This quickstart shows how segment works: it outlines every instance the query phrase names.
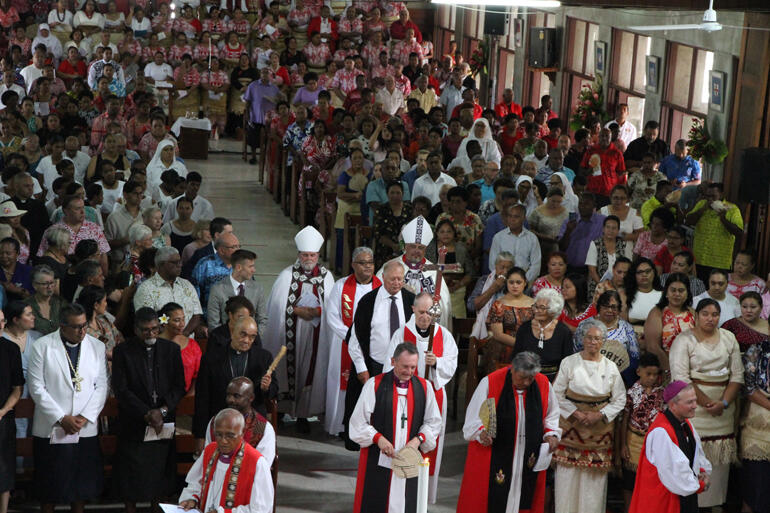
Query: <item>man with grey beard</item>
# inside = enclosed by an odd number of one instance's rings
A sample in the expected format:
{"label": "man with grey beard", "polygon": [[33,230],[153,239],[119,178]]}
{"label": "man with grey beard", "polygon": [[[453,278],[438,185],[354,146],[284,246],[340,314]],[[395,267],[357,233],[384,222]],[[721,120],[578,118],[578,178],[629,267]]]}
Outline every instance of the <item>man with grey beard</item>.
{"label": "man with grey beard", "polygon": [[282,359],[276,371],[280,386],[279,399],[279,410],[297,418],[297,428],[300,433],[308,433],[310,428],[307,418],[324,412],[326,380],[330,332],[327,325],[323,306],[326,294],[330,292],[334,284],[334,278],[331,272],[318,264],[319,252],[324,242],[323,236],[313,227],[307,226],[296,235],[294,240],[298,251],[298,257],[294,264],[281,271],[274,284],[268,302],[268,322],[264,340],[266,349],[276,356],[282,347],[286,345],[286,357]]}

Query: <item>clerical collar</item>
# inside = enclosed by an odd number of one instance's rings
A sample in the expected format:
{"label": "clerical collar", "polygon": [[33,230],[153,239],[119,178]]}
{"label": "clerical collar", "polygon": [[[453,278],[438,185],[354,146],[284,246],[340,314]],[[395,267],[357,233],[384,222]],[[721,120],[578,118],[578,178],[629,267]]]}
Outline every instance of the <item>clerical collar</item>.
{"label": "clerical collar", "polygon": [[403,381],[400,380],[396,377],[394,377],[396,387],[399,388],[404,389],[408,389],[409,384],[409,380]]}
{"label": "clerical collar", "polygon": [[407,261],[405,257],[404,257],[403,261],[407,267],[411,270],[420,270],[425,262],[425,258],[416,263],[414,263]]}
{"label": "clerical collar", "polygon": [[415,326],[418,333],[421,337],[428,337],[430,333],[430,326],[426,329],[424,330],[420,328],[417,326]]}
{"label": "clerical collar", "polygon": [[74,348],[79,347],[80,343],[81,342],[73,343],[67,340],[62,337],[62,340],[67,347]]}
{"label": "clerical collar", "polygon": [[227,464],[231,462],[232,457],[232,453],[230,454],[226,454],[220,453],[218,458],[220,462]]}

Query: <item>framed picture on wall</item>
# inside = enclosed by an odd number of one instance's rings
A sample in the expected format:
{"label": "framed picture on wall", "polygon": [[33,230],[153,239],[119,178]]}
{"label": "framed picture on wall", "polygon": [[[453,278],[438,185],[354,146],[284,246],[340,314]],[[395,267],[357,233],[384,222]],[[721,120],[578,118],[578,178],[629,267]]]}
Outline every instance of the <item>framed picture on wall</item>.
{"label": "framed picture on wall", "polygon": [[657,94],[659,86],[660,66],[660,58],[656,56],[652,56],[648,55],[646,58],[646,90]]}
{"label": "framed picture on wall", "polygon": [[719,112],[724,112],[726,75],[724,72],[711,70],[710,75],[710,91],[709,108]]}
{"label": "framed picture on wall", "polygon": [[519,18],[515,18],[514,23],[514,41],[515,47],[522,47],[523,29],[523,19]]}
{"label": "framed picture on wall", "polygon": [[602,41],[594,41],[595,46],[594,51],[595,49],[594,71],[595,75],[604,75],[606,71],[607,57],[607,43]]}

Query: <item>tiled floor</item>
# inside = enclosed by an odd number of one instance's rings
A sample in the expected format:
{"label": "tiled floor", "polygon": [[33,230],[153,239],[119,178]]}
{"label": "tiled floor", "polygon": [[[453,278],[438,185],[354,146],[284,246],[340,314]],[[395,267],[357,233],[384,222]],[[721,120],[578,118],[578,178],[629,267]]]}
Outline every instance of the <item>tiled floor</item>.
{"label": "tiled floor", "polygon": [[[258,182],[257,168],[244,163],[237,154],[211,154],[207,161],[186,161],[188,169],[201,172],[204,178],[200,193],[214,204],[215,214],[231,219],[242,246],[255,251],[259,258],[257,264],[258,279],[268,293],[278,272],[294,261],[297,253],[292,241],[298,227],[292,224],[265,190]],[[317,512],[334,513],[346,513],[352,510],[358,454],[346,451],[340,441],[324,433],[320,423],[313,421],[311,435],[297,435],[291,422],[278,431],[279,474],[278,509],[280,513]],[[458,423],[450,419],[438,492],[439,498],[437,505],[429,507],[430,513],[449,513],[455,510],[465,458],[466,445],[460,434],[463,411]],[[460,398],[464,397],[462,388]]]}

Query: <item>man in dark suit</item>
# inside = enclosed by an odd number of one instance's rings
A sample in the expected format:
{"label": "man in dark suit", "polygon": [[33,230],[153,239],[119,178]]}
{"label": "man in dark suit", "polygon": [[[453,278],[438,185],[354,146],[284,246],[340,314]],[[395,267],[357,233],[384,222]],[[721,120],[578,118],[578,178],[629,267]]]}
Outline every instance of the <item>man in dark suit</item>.
{"label": "man in dark suit", "polygon": [[404,269],[398,260],[391,260],[383,266],[382,286],[368,293],[361,298],[355,311],[353,322],[346,338],[354,372],[358,379],[349,379],[345,399],[345,413],[343,417],[345,445],[350,450],[359,450],[358,445],[349,440],[348,433],[348,422],[358,400],[364,383],[372,376],[376,376],[382,373],[383,366],[390,356],[387,351],[392,335],[410,318],[415,295],[404,288]]}
{"label": "man in dark suit", "polygon": [[209,229],[212,240],[212,242],[195,251],[188,261],[184,265],[181,272],[181,276],[188,280],[191,278],[193,270],[200,259],[215,253],[214,243],[223,233],[232,233],[232,223],[227,218],[217,217],[211,221]]}
{"label": "man in dark suit", "polygon": [[229,277],[221,279],[212,285],[209,291],[207,310],[207,323],[210,331],[214,329],[227,321],[226,304],[229,298],[236,296],[244,297],[250,301],[255,312],[252,316],[257,320],[259,333],[264,333],[267,325],[267,304],[262,286],[253,279],[257,255],[252,251],[240,249],[232,253],[230,260],[232,271]]}
{"label": "man in dark suit", "polygon": [[210,419],[226,406],[226,391],[228,383],[235,377],[244,376],[259,384],[255,389],[254,408],[264,416],[266,412],[265,401],[277,397],[278,387],[274,374],[265,375],[272,361],[272,355],[257,343],[258,333],[256,321],[250,317],[245,317],[235,321],[230,327],[231,341],[227,347],[210,347],[202,357],[198,375],[195,385],[195,413],[193,419],[193,434],[196,439],[196,450],[201,451],[204,445],[206,428]]}
{"label": "man in dark suit", "polygon": [[135,513],[137,502],[150,502],[156,505],[174,492],[174,477],[176,473],[174,434],[175,411],[178,403],[185,394],[185,381],[180,349],[174,342],[158,338],[159,326],[157,314],[150,308],[144,307],[136,311],[134,328],[136,337],[115,347],[112,362],[112,387],[118,402],[118,427],[117,474],[116,479],[119,497],[126,503],[126,512]]}
{"label": "man in dark suit", "polygon": [[29,231],[30,237],[30,254],[35,256],[45,231],[51,224],[50,217],[44,203],[38,200],[33,197],[34,187],[34,178],[28,173],[22,172],[17,174],[11,179],[13,194],[12,200],[18,209],[26,211],[21,220],[21,224]]}
{"label": "man in dark suit", "polygon": [[[225,348],[230,345],[231,339],[230,326],[244,317],[255,317],[254,305],[245,297],[236,295],[229,298],[225,304],[225,312],[224,323],[213,329],[209,328],[207,346],[209,349],[214,347]],[[255,344],[261,347],[261,336],[258,328],[258,335]]]}

